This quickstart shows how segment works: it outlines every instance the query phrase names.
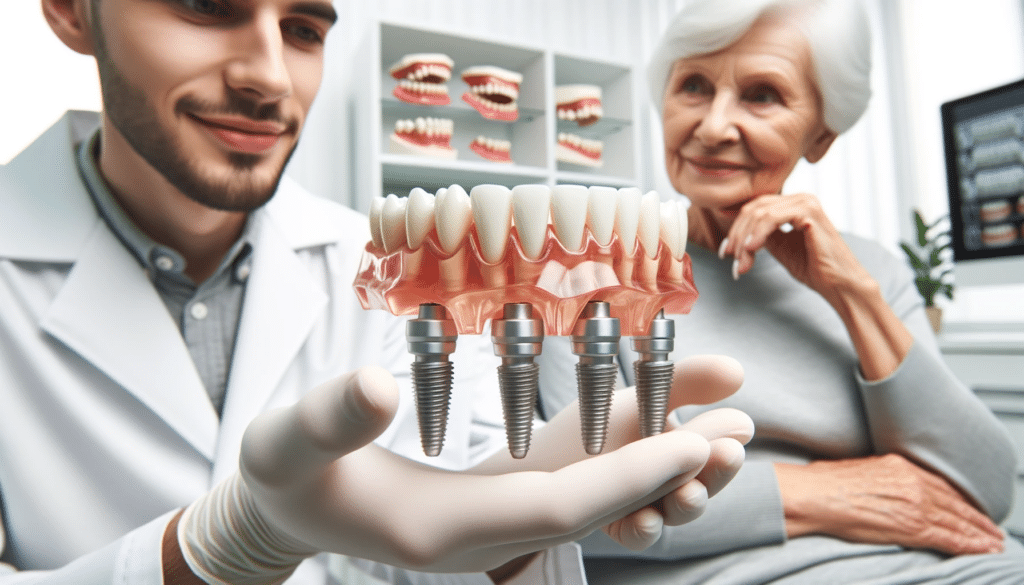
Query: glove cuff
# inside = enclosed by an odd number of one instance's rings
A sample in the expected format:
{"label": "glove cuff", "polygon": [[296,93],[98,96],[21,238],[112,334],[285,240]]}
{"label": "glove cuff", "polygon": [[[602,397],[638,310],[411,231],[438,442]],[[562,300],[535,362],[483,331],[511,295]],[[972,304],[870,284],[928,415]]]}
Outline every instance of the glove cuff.
{"label": "glove cuff", "polygon": [[177,536],[184,559],[194,573],[208,583],[216,585],[261,585],[282,583],[290,576],[300,562],[316,552],[269,525],[259,511],[251,494],[240,475],[235,473],[185,509],[178,526]]}

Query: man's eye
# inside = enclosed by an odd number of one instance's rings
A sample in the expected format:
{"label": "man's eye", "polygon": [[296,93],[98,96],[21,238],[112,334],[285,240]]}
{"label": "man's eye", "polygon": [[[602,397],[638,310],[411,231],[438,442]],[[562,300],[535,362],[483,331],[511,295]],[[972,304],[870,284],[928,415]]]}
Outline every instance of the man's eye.
{"label": "man's eye", "polygon": [[200,14],[208,16],[228,16],[232,13],[229,8],[213,0],[181,0],[181,4],[187,9]]}
{"label": "man's eye", "polygon": [[322,44],[325,38],[319,30],[313,27],[301,24],[289,24],[284,26],[286,33],[292,36],[302,43],[313,44]]}

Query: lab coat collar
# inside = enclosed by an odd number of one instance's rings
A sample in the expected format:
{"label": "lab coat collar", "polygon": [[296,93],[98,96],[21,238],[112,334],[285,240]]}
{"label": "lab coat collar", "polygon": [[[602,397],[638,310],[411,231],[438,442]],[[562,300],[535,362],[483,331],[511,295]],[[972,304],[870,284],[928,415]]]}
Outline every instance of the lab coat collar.
{"label": "lab coat collar", "polygon": [[235,467],[241,435],[250,420],[263,409],[324,308],[328,298],[296,253],[301,249],[340,240],[342,225],[332,205],[307,193],[285,176],[273,200],[256,213],[255,247],[223,417],[219,422],[178,330],[144,271],[100,219],[80,179],[74,159],[74,148],[98,126],[98,114],[70,112],[0,171],[0,206],[6,217],[18,217],[18,222],[5,222],[0,232],[0,258],[75,264],[40,326],[92,363],[166,421],[204,456]]}

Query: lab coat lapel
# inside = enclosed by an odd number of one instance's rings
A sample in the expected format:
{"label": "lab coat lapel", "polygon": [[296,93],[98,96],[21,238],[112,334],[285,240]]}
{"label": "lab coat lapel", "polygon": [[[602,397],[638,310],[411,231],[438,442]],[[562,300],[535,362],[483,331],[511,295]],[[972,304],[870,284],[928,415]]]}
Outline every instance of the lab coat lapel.
{"label": "lab coat lapel", "polygon": [[237,468],[241,437],[251,420],[264,410],[325,307],[327,299],[325,292],[316,283],[270,215],[263,212],[257,227],[257,240],[254,246],[251,274],[247,285],[222,418],[222,429],[218,447],[213,479],[216,483]]}
{"label": "lab coat lapel", "polygon": [[97,222],[93,233],[87,239],[64,285],[52,303],[40,326],[114,380],[160,417],[200,453],[212,460],[218,428],[217,417],[178,329],[143,269],[102,222]]}

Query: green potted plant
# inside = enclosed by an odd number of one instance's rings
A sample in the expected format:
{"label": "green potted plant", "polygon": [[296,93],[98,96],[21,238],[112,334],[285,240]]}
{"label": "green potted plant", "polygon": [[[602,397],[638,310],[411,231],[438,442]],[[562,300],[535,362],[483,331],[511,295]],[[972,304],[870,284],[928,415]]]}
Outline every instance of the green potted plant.
{"label": "green potted plant", "polygon": [[954,286],[952,282],[951,239],[948,216],[944,216],[930,224],[925,222],[920,212],[916,209],[912,212],[916,233],[916,245],[905,242],[899,242],[915,274],[915,284],[924,301],[927,313],[933,329],[937,333],[941,330],[942,309],[934,304],[936,296],[941,293],[951,300],[953,299]]}

